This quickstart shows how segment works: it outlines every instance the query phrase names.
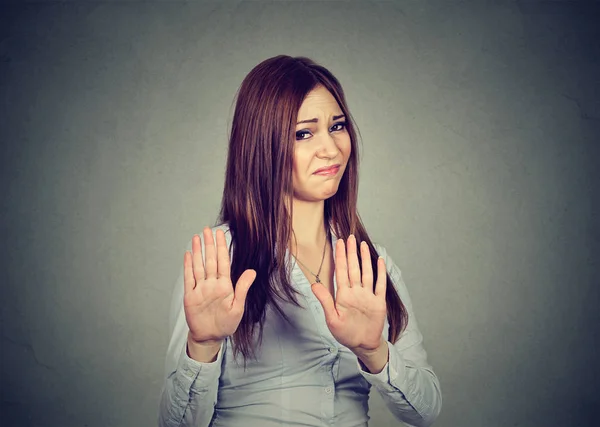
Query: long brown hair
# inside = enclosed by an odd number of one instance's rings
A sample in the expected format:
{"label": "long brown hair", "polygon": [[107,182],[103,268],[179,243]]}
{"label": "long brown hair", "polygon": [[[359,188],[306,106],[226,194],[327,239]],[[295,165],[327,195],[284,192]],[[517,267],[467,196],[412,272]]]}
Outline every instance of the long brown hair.
{"label": "long brown hair", "polygon": [[[369,247],[375,281],[377,274],[377,253],[357,212],[358,184],[358,153],[356,129],[350,114],[341,85],[331,72],[307,58],[280,55],[261,62],[245,77],[236,95],[236,105],[230,133],[224,190],[218,224],[228,223],[232,238],[231,278],[234,285],[245,270],[251,268],[258,274],[248,293],[242,320],[233,337],[234,354],[242,353],[244,359],[255,356],[255,348],[261,341],[267,303],[271,305],[285,319],[290,321],[280,303],[286,301],[300,306],[296,298],[297,292],[290,283],[290,264],[286,257],[286,251],[292,230],[290,199],[293,193],[292,176],[296,121],[299,109],[306,95],[318,85],[322,85],[334,96],[346,118],[351,144],[351,151],[346,169],[335,195],[325,201],[325,226],[332,226],[338,238],[346,240],[353,233],[359,243],[365,241]],[[406,325],[408,316],[387,272],[387,284],[386,298],[389,329],[388,340],[395,342]],[[258,325],[258,343],[253,339]]]}

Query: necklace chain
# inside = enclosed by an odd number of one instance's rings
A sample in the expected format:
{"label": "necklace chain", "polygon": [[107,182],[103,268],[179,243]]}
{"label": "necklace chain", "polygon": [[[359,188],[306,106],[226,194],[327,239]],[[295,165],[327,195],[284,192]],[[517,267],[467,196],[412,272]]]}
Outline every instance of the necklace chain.
{"label": "necklace chain", "polygon": [[326,252],[327,242],[329,239],[329,230],[326,235],[325,244],[323,250],[322,258],[320,266],[318,271],[317,274],[313,273],[309,268],[296,257],[295,258],[298,262],[308,270],[316,279],[316,283],[322,283],[319,277],[323,265],[325,253]]}

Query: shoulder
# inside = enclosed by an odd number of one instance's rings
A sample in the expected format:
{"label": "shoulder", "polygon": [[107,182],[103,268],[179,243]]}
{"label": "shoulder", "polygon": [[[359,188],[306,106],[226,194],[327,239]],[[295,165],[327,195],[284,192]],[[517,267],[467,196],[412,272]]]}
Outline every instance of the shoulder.
{"label": "shoulder", "polygon": [[373,245],[379,255],[380,256],[384,257],[385,254],[387,254],[386,248],[381,244],[377,242],[373,242]]}
{"label": "shoulder", "polygon": [[[411,296],[410,298],[409,290],[404,280],[402,272],[400,268],[392,258],[387,250],[383,245],[373,242],[374,247],[378,253],[385,261],[386,270],[393,285],[408,313],[410,318],[414,318]],[[411,321],[414,325],[414,320]]]}
{"label": "shoulder", "polygon": [[385,246],[377,242],[373,242],[373,245],[375,249],[379,256],[383,258],[386,264],[386,267],[389,273],[391,265],[392,264],[397,267],[393,262]]}
{"label": "shoulder", "polygon": [[[218,230],[222,230],[223,231],[225,236],[228,243],[229,244],[231,240],[231,235],[230,228],[228,223],[222,223],[210,227],[211,230],[213,235],[213,239],[216,238],[216,234]],[[201,229],[198,233],[196,233],[203,237],[203,229]]]}
{"label": "shoulder", "polygon": [[387,272],[397,288],[404,286],[401,269],[392,258],[384,245],[376,242],[372,242],[374,247],[379,256],[383,258],[385,263],[386,269]]}
{"label": "shoulder", "polygon": [[[230,229],[228,223],[219,224],[214,226],[208,227],[212,230],[213,239],[216,243],[216,236],[217,230],[223,230],[226,240],[227,246],[230,247],[232,238],[231,239],[231,234]],[[205,244],[203,234],[205,228],[200,228],[196,233],[201,239],[201,246],[204,254],[204,248]],[[186,249],[191,252],[192,248],[192,235],[187,240],[186,245]]]}
{"label": "shoulder", "polygon": [[212,227],[211,228],[212,232],[215,237],[217,230],[222,230],[224,233],[227,239],[231,239],[231,234],[229,224],[227,223],[221,223],[223,224],[219,224]]}
{"label": "shoulder", "polygon": [[216,232],[221,229],[224,233],[226,241],[227,247],[230,248],[232,240],[232,236],[229,225],[228,223],[224,223],[211,227],[211,228],[213,235],[213,239],[216,239]]}

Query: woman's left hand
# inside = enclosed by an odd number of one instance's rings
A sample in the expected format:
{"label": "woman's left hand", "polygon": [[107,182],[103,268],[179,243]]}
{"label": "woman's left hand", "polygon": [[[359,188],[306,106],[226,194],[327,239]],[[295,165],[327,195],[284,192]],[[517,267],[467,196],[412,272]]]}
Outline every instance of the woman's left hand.
{"label": "woman's left hand", "polygon": [[378,257],[377,268],[377,283],[374,284],[370,253],[366,242],[362,242],[360,250],[362,261],[362,277],[359,264],[355,237],[351,235],[348,239],[347,254],[343,239],[336,240],[335,271],[337,286],[335,300],[323,284],[316,283],[312,285],[312,291],[323,307],[327,325],[335,339],[358,355],[371,353],[380,348],[386,342],[381,338],[387,313],[386,304],[386,267],[383,259]]}

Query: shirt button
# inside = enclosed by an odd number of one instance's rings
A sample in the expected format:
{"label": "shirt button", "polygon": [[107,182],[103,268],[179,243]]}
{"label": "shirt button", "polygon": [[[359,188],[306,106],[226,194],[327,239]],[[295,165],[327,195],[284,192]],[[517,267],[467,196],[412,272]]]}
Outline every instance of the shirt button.
{"label": "shirt button", "polygon": [[326,393],[329,394],[332,392],[332,388],[330,387],[326,387],[325,390]]}

